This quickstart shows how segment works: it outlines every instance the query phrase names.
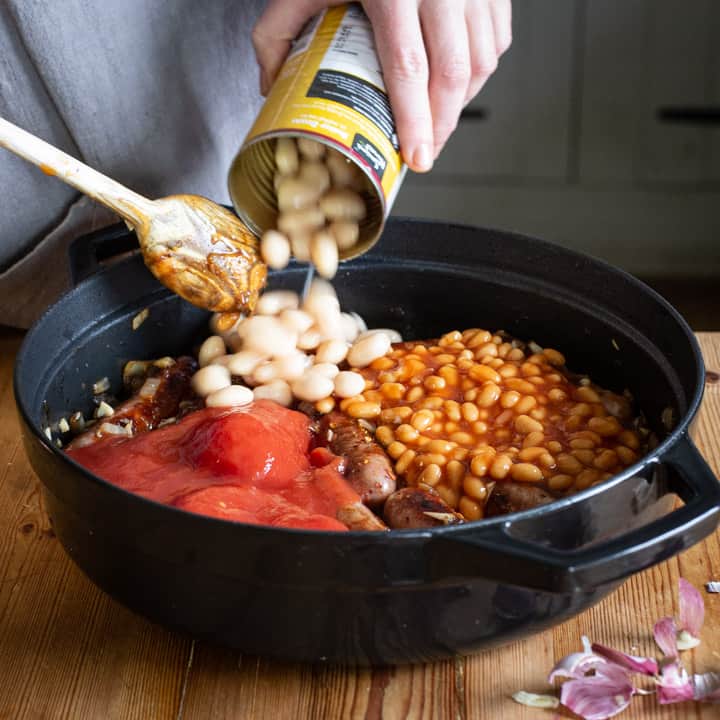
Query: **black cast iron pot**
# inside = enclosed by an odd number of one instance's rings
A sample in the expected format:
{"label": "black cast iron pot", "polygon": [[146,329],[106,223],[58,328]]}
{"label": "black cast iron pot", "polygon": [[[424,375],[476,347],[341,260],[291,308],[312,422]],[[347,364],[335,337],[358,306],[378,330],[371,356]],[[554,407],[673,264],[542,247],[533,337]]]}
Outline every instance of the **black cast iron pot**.
{"label": "black cast iron pot", "polygon": [[[62,545],[92,580],[120,602],[162,624],[247,652],[294,660],[376,664],[434,660],[507,642],[554,625],[599,601],[628,576],[683,551],[714,530],[720,510],[720,486],[687,434],[701,399],[705,371],[695,338],[679,314],[654,292],[630,276],[599,261],[538,240],[508,233],[438,223],[397,220],[389,222],[382,241],[370,253],[342,267],[336,282],[343,307],[361,312],[371,326],[396,327],[408,338],[431,338],[451,329],[481,326],[561,349],[570,367],[617,391],[630,388],[654,431],[665,439],[651,454],[608,482],[544,507],[487,521],[437,529],[380,533],[330,533],[253,527],[195,515],[149,501],[104,482],[70,460],[44,436],[43,426],[74,409],[90,410],[91,383],[107,375],[117,387],[125,360],[186,352],[207,332],[207,315],[160,287],[136,255],[89,276],[48,311],[28,334],[17,359],[15,389],[28,455],[44,486],[47,507]],[[75,248],[72,261],[82,275],[97,267],[97,256],[132,246],[132,237],[119,226],[87,238]],[[305,270],[293,267],[270,278],[273,286],[301,288]],[[134,332],[130,320],[147,306],[149,318]],[[671,510],[677,495],[685,502],[681,509]],[[674,428],[668,433],[662,421],[673,417]]]}

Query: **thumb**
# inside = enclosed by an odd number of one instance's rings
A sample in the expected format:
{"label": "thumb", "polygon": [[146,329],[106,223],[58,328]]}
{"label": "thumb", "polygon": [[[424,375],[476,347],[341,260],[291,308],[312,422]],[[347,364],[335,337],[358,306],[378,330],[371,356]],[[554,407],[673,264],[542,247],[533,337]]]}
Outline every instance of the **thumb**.
{"label": "thumb", "polygon": [[270,0],[265,10],[253,29],[252,40],[260,71],[261,94],[267,94],[290,49],[292,43],[308,20],[324,8],[341,2],[323,0]]}

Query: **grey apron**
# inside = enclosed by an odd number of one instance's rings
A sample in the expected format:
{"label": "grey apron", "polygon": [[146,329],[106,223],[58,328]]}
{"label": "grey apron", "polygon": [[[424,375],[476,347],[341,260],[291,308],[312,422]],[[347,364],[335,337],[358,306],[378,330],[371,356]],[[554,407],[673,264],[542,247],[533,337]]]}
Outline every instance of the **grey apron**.
{"label": "grey apron", "polygon": [[[226,172],[262,101],[258,91],[258,73],[250,39],[251,30],[265,3],[259,0],[5,0],[0,3],[0,115],[45,139],[148,197],[158,197],[180,192],[200,194],[227,203]],[[0,324],[26,327],[68,286],[67,245],[77,235],[116,221],[116,216],[0,148]]]}

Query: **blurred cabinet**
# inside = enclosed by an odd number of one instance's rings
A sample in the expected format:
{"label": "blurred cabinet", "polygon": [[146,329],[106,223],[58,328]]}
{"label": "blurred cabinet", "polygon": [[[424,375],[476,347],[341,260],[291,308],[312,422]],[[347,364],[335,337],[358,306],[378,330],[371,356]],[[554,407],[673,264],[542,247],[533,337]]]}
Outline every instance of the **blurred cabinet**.
{"label": "blurred cabinet", "polygon": [[497,72],[470,105],[469,110],[437,163],[436,171],[474,175],[547,178],[565,178],[570,144],[569,129],[573,67],[573,30],[576,0],[520,0],[522,7],[515,21],[513,47],[502,59]]}
{"label": "blurred cabinet", "polygon": [[720,108],[720,3],[714,0],[591,0],[586,3],[582,95],[582,125],[580,139],[580,177],[587,180],[610,179],[632,182],[697,184],[720,180],[720,125],[712,126],[692,119],[706,109]]}
{"label": "blurred cabinet", "polygon": [[506,228],[537,235],[591,253],[643,275],[720,275],[720,127],[692,117],[720,107],[720,0],[514,0],[513,45],[459,127],[429,176],[409,176],[398,198],[395,212]]}

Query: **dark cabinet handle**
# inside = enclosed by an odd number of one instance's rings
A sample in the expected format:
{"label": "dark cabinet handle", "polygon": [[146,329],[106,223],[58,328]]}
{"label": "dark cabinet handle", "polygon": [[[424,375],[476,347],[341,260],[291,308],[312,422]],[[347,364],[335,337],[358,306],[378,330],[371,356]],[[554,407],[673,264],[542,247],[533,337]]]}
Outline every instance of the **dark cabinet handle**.
{"label": "dark cabinet handle", "polygon": [[702,126],[716,126],[720,125],[720,106],[669,106],[658,108],[657,113],[658,120],[663,123]]}

